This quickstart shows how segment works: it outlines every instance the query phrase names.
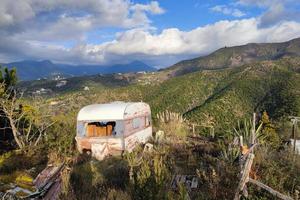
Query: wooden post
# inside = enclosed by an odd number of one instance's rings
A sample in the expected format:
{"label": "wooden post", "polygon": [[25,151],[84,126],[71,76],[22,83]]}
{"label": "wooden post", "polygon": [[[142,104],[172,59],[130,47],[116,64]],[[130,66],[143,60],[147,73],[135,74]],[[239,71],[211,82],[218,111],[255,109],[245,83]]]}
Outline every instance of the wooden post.
{"label": "wooden post", "polygon": [[258,181],[251,178],[249,178],[249,182],[254,184],[263,189],[264,189],[269,192],[276,197],[277,197],[284,200],[292,200],[294,199],[290,197],[279,192],[264,184]]}
{"label": "wooden post", "polygon": [[243,136],[240,136],[239,138],[240,148],[239,163],[241,172],[242,174],[243,164],[243,145],[244,147],[243,140]]}
{"label": "wooden post", "polygon": [[296,133],[295,129],[296,129],[297,120],[296,119],[292,119],[293,124],[292,131],[293,138],[294,142],[293,140],[293,146],[294,144],[293,149],[294,153],[296,153]]}
{"label": "wooden post", "polygon": [[192,124],[192,129],[194,138],[196,136],[195,133],[195,124]]}
{"label": "wooden post", "polygon": [[296,142],[297,136],[296,131],[297,133],[296,129],[297,131],[297,123],[299,119],[300,121],[300,117],[292,116],[288,117],[290,118],[292,123],[293,123],[292,132],[292,137],[294,141],[293,142],[293,150],[295,154],[296,152]]}
{"label": "wooden post", "polygon": [[210,130],[212,138],[215,138],[214,127],[212,126]]}
{"label": "wooden post", "polygon": [[240,147],[241,147],[245,146],[243,144],[243,136],[240,136],[239,141],[240,139]]}
{"label": "wooden post", "polygon": [[254,154],[250,153],[247,158],[246,162],[244,166],[244,168],[242,172],[242,175],[235,194],[234,200],[239,200],[240,198],[240,192],[243,191],[247,181],[248,181],[249,177],[249,174],[251,170],[252,162],[253,164]]}

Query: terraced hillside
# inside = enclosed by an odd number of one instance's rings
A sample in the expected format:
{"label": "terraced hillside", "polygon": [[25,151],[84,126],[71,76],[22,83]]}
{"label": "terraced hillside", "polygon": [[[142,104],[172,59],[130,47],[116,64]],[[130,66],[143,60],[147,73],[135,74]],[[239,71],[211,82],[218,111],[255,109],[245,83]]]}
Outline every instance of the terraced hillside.
{"label": "terraced hillside", "polygon": [[286,58],[276,61],[264,61],[251,64],[247,64],[237,68],[212,71],[201,71],[178,77],[169,80],[156,87],[145,95],[145,100],[151,104],[154,111],[165,110],[170,110],[183,113],[186,118],[197,123],[205,125],[212,125],[217,127],[228,128],[232,127],[236,120],[249,116],[254,111],[261,112],[265,110],[270,113],[271,117],[277,119],[284,116],[291,115],[295,115],[300,113],[300,77],[299,70],[300,58]]}
{"label": "terraced hillside", "polygon": [[281,60],[277,62],[263,62],[255,64],[250,64],[242,67],[241,70],[236,77],[232,77],[231,81],[219,92],[215,93],[211,96],[203,103],[184,113],[187,118],[199,123],[207,125],[212,125],[216,127],[228,128],[232,127],[237,120],[250,115],[253,111],[260,112],[267,111],[273,119],[277,119],[286,117],[289,115],[296,115],[300,113],[300,74],[289,67],[296,66],[295,63],[290,63],[286,60]]}
{"label": "terraced hillside", "polygon": [[94,87],[89,91],[76,91],[68,92],[60,96],[48,99],[47,102],[55,101],[68,106],[59,107],[61,112],[75,112],[85,105],[95,103],[101,103],[118,100],[129,101],[144,101],[150,104],[152,109],[154,120],[157,113],[167,110],[182,113],[189,121],[208,126],[214,126],[217,131],[231,129],[236,123],[236,121],[250,116],[253,111],[261,112],[266,110],[272,118],[276,120],[287,116],[300,114],[300,58],[294,58],[290,57],[272,61],[263,61],[244,65],[239,67],[216,70],[204,70],[169,79],[161,83],[153,83],[146,84],[138,82],[116,87],[106,86],[100,83],[99,88],[95,82]]}

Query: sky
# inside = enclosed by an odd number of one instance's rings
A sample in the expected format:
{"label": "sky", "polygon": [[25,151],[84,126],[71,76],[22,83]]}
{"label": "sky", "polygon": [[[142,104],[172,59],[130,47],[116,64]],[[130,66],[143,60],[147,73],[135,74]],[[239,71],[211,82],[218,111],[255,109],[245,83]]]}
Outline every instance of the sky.
{"label": "sky", "polygon": [[106,65],[126,63],[138,60],[158,68],[169,66],[181,60],[206,55],[224,46],[233,46],[256,42],[281,42],[300,37],[300,0],[294,0],[180,0],[161,0],[157,1],[135,0],[20,0],[0,0],[0,63],[24,60],[50,60],[57,63]]}

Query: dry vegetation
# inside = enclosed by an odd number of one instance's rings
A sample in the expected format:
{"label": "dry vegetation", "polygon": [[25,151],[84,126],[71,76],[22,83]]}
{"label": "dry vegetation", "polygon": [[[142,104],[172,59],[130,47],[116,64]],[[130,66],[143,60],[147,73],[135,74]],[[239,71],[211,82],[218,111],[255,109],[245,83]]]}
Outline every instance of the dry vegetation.
{"label": "dry vegetation", "polygon": [[[37,134],[23,147],[19,148],[12,139],[12,149],[8,149],[0,155],[0,191],[6,191],[8,183],[13,182],[17,184],[23,179],[33,178],[49,163],[55,163],[66,162],[66,167],[62,174],[63,184],[61,199],[184,199],[188,196],[192,199],[232,199],[238,183],[240,170],[239,163],[240,148],[236,143],[236,137],[243,135],[246,145],[251,125],[248,119],[254,109],[258,113],[259,143],[255,150],[255,157],[251,172],[251,177],[262,182],[283,193],[295,198],[300,188],[300,157],[292,152],[290,146],[285,143],[291,132],[291,123],[287,120],[287,115],[299,115],[299,68],[293,62],[299,63],[292,60],[282,60],[270,65],[263,63],[232,69],[198,72],[151,84],[134,84],[124,87],[95,87],[88,91],[69,91],[55,97],[35,98],[28,97],[16,99],[12,114],[13,118],[25,122],[25,126],[17,127],[19,136],[28,133],[30,122],[32,123],[30,134]],[[114,100],[133,101],[145,101],[151,105],[155,132],[162,130],[149,142],[154,145],[152,151],[144,151],[142,147],[123,157],[110,157],[101,162],[87,156],[78,154],[74,138],[76,131],[76,115],[81,107],[88,104],[109,102]],[[179,184],[175,189],[171,187],[172,176],[181,174],[186,175],[192,175],[198,178],[198,188],[191,190],[183,184]],[[249,199],[274,199],[270,194],[253,186],[248,186]],[[192,132],[192,123],[197,124],[194,134]],[[143,81],[148,81],[153,77],[149,75]],[[4,102],[2,108],[12,105]],[[39,129],[48,125],[52,125],[46,129]],[[20,111],[19,105],[23,106]],[[44,115],[48,116],[46,121]]]}

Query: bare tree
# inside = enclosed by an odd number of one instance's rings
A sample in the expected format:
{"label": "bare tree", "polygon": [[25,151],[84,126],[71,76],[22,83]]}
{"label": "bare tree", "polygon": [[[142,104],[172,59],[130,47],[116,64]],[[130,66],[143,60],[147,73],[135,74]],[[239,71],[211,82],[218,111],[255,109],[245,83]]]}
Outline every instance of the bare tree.
{"label": "bare tree", "polygon": [[[45,135],[47,129],[54,123],[49,119],[50,115],[42,115],[34,116],[33,111],[29,109],[24,109],[19,99],[15,91],[8,92],[2,92],[0,98],[0,117],[5,119],[8,123],[0,129],[10,129],[17,145],[21,149],[25,148],[24,147],[33,145],[36,146],[40,142],[43,135]],[[3,88],[3,85],[0,85],[0,89]]]}

